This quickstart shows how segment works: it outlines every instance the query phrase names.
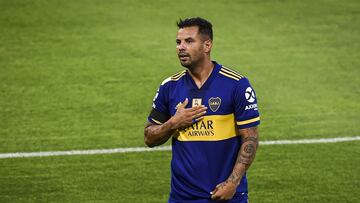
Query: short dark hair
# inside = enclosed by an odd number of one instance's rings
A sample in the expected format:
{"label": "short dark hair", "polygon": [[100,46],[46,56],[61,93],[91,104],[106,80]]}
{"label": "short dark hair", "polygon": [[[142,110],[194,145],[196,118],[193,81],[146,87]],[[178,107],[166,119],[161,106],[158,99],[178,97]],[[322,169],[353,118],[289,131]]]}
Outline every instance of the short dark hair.
{"label": "short dark hair", "polygon": [[179,29],[181,28],[194,26],[198,26],[200,35],[201,34],[207,36],[212,40],[213,40],[213,36],[212,25],[210,22],[200,17],[195,17],[191,18],[187,18],[183,20],[181,18],[177,23],[177,25]]}

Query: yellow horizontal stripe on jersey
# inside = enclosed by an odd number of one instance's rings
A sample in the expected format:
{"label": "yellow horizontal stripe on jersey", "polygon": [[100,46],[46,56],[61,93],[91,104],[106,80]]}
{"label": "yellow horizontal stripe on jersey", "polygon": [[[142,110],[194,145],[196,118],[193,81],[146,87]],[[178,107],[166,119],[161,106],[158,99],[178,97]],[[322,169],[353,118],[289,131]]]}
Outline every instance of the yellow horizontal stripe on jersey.
{"label": "yellow horizontal stripe on jersey", "polygon": [[238,81],[241,79],[235,76],[231,75],[230,75],[224,72],[223,73],[220,69],[219,73],[225,76],[233,79]]}
{"label": "yellow horizontal stripe on jersey", "polygon": [[243,121],[237,121],[237,125],[243,125],[255,122],[260,120],[260,117],[257,117],[255,118]]}
{"label": "yellow horizontal stripe on jersey", "polygon": [[236,136],[236,128],[235,123],[234,114],[230,114],[226,115],[213,115],[205,116],[204,119],[183,130],[179,131],[175,138],[181,141],[216,141],[228,139]]}
{"label": "yellow horizontal stripe on jersey", "polygon": [[163,124],[163,123],[155,119],[151,118],[152,121],[159,125]]}
{"label": "yellow horizontal stripe on jersey", "polygon": [[243,76],[240,74],[236,72],[235,72],[230,69],[224,67],[220,70],[234,76],[239,77],[241,79]]}

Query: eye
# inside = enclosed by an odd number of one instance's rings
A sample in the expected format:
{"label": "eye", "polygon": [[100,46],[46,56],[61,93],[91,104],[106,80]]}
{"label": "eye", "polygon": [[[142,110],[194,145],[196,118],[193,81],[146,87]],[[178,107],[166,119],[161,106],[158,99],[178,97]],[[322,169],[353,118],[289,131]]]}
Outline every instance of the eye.
{"label": "eye", "polygon": [[186,39],[185,41],[187,42],[185,43],[190,43],[194,42],[194,40],[190,38],[191,39]]}
{"label": "eye", "polygon": [[178,45],[182,42],[180,40],[176,40],[176,44]]}

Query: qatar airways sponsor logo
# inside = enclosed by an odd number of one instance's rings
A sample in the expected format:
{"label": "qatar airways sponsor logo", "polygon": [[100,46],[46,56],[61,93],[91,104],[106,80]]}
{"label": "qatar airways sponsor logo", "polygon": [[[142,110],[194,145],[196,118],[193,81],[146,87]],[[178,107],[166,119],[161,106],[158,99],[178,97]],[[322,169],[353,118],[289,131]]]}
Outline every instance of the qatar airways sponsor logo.
{"label": "qatar airways sponsor logo", "polygon": [[212,120],[209,120],[205,121],[200,121],[196,123],[195,123],[191,126],[181,131],[184,133],[188,136],[213,136],[215,135],[214,130],[213,124],[214,126],[214,124]]}

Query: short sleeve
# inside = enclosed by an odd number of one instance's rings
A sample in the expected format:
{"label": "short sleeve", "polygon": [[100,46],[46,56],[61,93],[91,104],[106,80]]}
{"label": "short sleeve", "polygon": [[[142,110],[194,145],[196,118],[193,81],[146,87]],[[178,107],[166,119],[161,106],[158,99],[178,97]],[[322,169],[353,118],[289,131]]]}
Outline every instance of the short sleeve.
{"label": "short sleeve", "polygon": [[168,108],[168,97],[167,99],[168,91],[168,87],[165,80],[160,86],[157,91],[153,99],[152,111],[151,111],[149,116],[148,117],[148,121],[149,121],[155,124],[161,124],[165,122],[170,118],[170,114]]}
{"label": "short sleeve", "polygon": [[241,78],[243,79],[239,80],[235,88],[234,99],[235,117],[237,125],[239,129],[247,128],[259,125],[260,123],[260,116],[259,114],[257,101],[256,94],[253,87],[250,84],[249,80],[246,78]]}

